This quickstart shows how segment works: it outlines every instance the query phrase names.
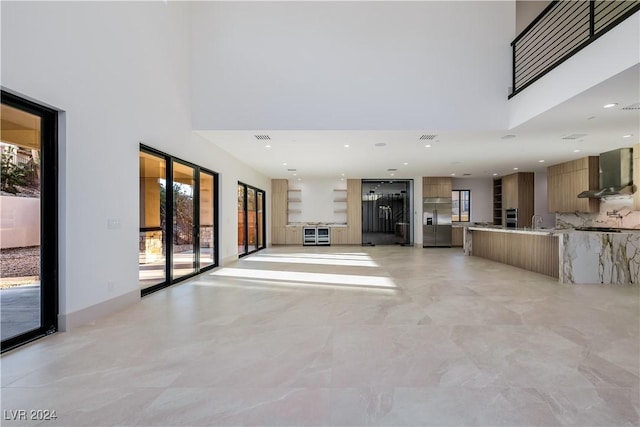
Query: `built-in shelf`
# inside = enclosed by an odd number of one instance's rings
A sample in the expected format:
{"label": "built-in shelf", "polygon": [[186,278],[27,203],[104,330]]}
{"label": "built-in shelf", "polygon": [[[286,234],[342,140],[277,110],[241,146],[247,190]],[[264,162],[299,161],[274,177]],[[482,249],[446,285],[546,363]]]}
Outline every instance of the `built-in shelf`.
{"label": "built-in shelf", "polygon": [[302,189],[289,188],[287,194],[288,211],[287,209],[288,217],[288,222],[294,222],[300,219],[296,217],[291,217],[291,215],[297,215],[302,213]]}
{"label": "built-in shelf", "polygon": [[334,207],[333,212],[336,214],[344,214],[344,218],[340,218],[340,220],[344,220],[346,223],[347,205],[347,189],[333,189],[333,201]]}
{"label": "built-in shelf", "polygon": [[493,181],[493,225],[502,225],[502,178],[495,178]]}

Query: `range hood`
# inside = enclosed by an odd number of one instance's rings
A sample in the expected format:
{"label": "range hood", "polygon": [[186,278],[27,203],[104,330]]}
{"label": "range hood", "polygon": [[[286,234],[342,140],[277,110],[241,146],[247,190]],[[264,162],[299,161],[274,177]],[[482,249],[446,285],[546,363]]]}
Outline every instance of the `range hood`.
{"label": "range hood", "polygon": [[635,193],[635,186],[633,185],[632,174],[633,163],[632,148],[623,148],[599,154],[599,179],[600,189],[595,191],[584,191],[579,194],[577,198],[600,198],[608,196],[621,195],[629,195]]}

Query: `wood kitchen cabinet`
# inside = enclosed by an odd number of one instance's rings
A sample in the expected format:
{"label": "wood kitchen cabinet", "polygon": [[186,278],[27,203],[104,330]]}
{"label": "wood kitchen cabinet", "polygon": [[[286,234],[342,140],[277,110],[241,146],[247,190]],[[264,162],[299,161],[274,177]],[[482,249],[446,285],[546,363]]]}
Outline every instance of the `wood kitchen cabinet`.
{"label": "wood kitchen cabinet", "polygon": [[531,221],[534,214],[534,173],[530,172],[520,172],[501,177],[501,181],[502,213],[503,226],[507,224],[504,223],[506,216],[505,209],[518,209],[517,218],[519,228],[531,226]]}
{"label": "wood kitchen cabinet", "polygon": [[285,244],[290,245],[302,245],[303,243],[302,231],[302,227],[298,226],[286,226],[285,229]]}
{"label": "wood kitchen cabinet", "polygon": [[591,198],[577,198],[578,194],[587,190],[594,191],[599,189],[599,156],[590,156],[579,159],[551,166],[547,168],[547,200],[549,212],[582,212],[595,213],[599,212],[599,199]]}
{"label": "wood kitchen cabinet", "polygon": [[452,179],[449,177],[423,177],[423,197],[441,197],[452,198]]}
{"label": "wood kitchen cabinet", "polygon": [[[633,182],[636,187],[640,186],[640,144],[635,144],[633,147]],[[634,194],[634,210],[640,210],[640,191],[636,190]]]}
{"label": "wood kitchen cabinet", "polygon": [[358,245],[362,244],[362,195],[361,180],[357,179],[347,179],[347,222],[348,244],[353,244]]}
{"label": "wood kitchen cabinet", "polygon": [[454,247],[463,247],[463,243],[464,227],[454,227],[456,226],[452,227],[452,235],[451,246]]}
{"label": "wood kitchen cabinet", "polygon": [[271,231],[271,244],[286,244],[286,236],[285,229],[288,219],[288,179],[273,179],[271,189],[271,222],[272,226]]}
{"label": "wood kitchen cabinet", "polygon": [[347,227],[331,227],[330,232],[330,241],[331,245],[341,245],[348,244],[348,231]]}

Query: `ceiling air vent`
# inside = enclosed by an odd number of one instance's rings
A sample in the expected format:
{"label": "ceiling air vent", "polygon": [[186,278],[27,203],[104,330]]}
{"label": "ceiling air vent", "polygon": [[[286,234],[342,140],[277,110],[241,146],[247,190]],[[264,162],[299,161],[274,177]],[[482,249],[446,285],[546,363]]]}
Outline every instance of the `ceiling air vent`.
{"label": "ceiling air vent", "polygon": [[397,168],[388,168],[387,171],[392,172],[394,172],[398,170]]}
{"label": "ceiling air vent", "polygon": [[269,140],[271,139],[269,135],[254,135],[254,137],[258,140]]}
{"label": "ceiling air vent", "polygon": [[639,103],[632,104],[625,107],[621,108],[623,110],[640,110],[640,102],[637,102]]}
{"label": "ceiling air vent", "polygon": [[438,135],[432,134],[424,134],[418,139],[423,140],[434,140],[437,136]]}
{"label": "ceiling air vent", "polygon": [[563,140],[574,140],[579,139],[587,135],[588,134],[577,133],[576,134],[572,134],[562,137]]}
{"label": "ceiling air vent", "polygon": [[287,171],[292,172],[294,172],[298,170],[294,168],[290,168],[288,169],[287,170]]}
{"label": "ceiling air vent", "polygon": [[510,134],[508,134],[503,136],[500,138],[504,140],[516,138],[516,135]]}

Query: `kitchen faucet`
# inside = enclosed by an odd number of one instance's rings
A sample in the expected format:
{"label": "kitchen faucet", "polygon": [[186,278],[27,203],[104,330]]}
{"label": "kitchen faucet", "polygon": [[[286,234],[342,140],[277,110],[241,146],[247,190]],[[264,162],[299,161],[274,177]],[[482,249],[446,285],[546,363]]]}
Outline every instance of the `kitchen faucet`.
{"label": "kitchen faucet", "polygon": [[542,225],[543,219],[540,215],[534,215],[532,218],[532,228],[535,229],[539,228]]}

